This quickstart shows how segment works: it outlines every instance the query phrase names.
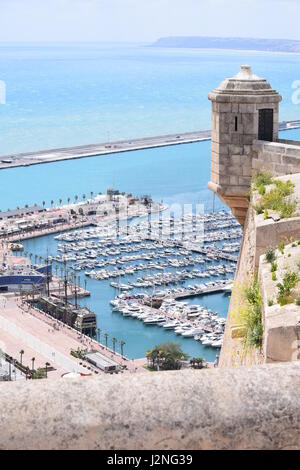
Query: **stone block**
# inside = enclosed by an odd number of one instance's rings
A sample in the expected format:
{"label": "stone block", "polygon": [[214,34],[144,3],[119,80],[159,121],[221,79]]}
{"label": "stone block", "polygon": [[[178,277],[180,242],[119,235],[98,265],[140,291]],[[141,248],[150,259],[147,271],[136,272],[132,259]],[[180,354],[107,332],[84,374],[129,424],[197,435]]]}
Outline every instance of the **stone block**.
{"label": "stone block", "polygon": [[241,137],[241,144],[246,145],[253,145],[255,138],[256,140],[256,135],[254,134],[243,134]]}
{"label": "stone block", "polygon": [[242,176],[251,177],[252,175],[252,167],[247,165],[243,165],[242,170]]}
{"label": "stone block", "polygon": [[241,137],[240,133],[234,132],[230,134],[230,143],[234,144],[235,145],[240,145]]}
{"label": "stone block", "polygon": [[280,154],[285,154],[286,150],[286,146],[284,145],[280,145],[276,143],[272,142],[264,142],[263,145],[263,151],[266,152],[270,152]]}
{"label": "stone block", "polygon": [[243,104],[239,104],[239,112],[242,113],[255,113],[256,111],[255,106],[252,104],[245,104],[241,103]]}
{"label": "stone block", "polygon": [[239,184],[238,177],[239,176],[231,176],[230,174],[230,185],[237,185]]}
{"label": "stone block", "polygon": [[263,160],[274,163],[278,163],[281,164],[282,162],[282,158],[281,154],[278,154],[270,152],[264,152],[261,157]]}
{"label": "stone block", "polygon": [[233,155],[239,155],[243,154],[244,147],[239,145],[231,144],[229,144],[228,147],[229,154],[232,156]]}
{"label": "stone block", "polygon": [[230,177],[226,175],[219,175],[219,183],[221,186],[224,185],[230,185]]}
{"label": "stone block", "polygon": [[240,165],[232,165],[227,167],[227,173],[230,175],[235,175],[237,176],[242,175],[242,166]]}
{"label": "stone block", "polygon": [[253,147],[250,145],[244,145],[243,148],[244,146],[243,150],[243,154],[247,155],[251,155],[253,152]]}
{"label": "stone block", "polygon": [[239,176],[239,185],[244,186],[246,186],[250,188],[251,181],[251,177],[241,176]]}
{"label": "stone block", "polygon": [[245,134],[253,134],[254,132],[254,118],[253,114],[246,113],[241,115],[241,120],[244,130]]}
{"label": "stone block", "polygon": [[276,175],[282,175],[291,174],[292,172],[292,167],[288,165],[282,164],[275,164],[273,168],[276,173]]}
{"label": "stone block", "polygon": [[283,155],[282,158],[282,164],[284,164],[298,166],[300,167],[300,153],[298,159],[296,156],[292,157],[294,156]]}
{"label": "stone block", "polygon": [[230,163],[233,165],[240,165],[241,163],[241,156],[239,155],[231,155],[230,158]]}
{"label": "stone block", "polygon": [[221,144],[217,142],[213,141],[211,143],[211,150],[217,154],[224,155],[228,155],[229,153],[228,144]]}
{"label": "stone block", "polygon": [[231,111],[231,103],[226,103],[222,102],[224,103],[216,103],[216,112],[221,113],[230,113]]}

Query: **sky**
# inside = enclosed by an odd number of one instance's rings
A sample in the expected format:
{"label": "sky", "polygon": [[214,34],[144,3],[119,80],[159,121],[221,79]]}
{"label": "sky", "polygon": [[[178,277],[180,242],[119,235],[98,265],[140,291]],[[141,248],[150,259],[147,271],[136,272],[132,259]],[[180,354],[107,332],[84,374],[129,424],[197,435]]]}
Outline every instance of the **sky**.
{"label": "sky", "polygon": [[215,36],[300,39],[299,21],[300,15],[300,0],[0,0],[0,41],[15,41],[19,42],[38,41],[83,41],[152,42],[163,36]]}

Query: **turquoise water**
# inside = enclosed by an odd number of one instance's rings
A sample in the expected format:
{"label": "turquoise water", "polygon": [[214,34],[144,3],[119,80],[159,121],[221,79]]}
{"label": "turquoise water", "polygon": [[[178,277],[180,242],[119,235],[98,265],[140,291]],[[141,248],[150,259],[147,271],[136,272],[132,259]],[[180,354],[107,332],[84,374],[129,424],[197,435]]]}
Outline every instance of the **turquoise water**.
{"label": "turquoise water", "polygon": [[[80,199],[84,192],[87,196],[92,190],[96,195],[99,191],[104,192],[109,186],[138,195],[151,194],[157,201],[162,199],[167,203],[196,203],[205,202],[207,207],[212,207],[212,193],[206,189],[210,171],[210,141],[205,142],[123,153],[40,165],[6,170],[0,172],[0,208],[4,210],[35,203],[41,204],[44,199],[49,207],[52,198],[57,204],[60,197],[66,202],[67,197],[74,198],[76,193]],[[221,203],[217,203],[215,207],[219,207]]]}
{"label": "turquoise water", "polygon": [[241,64],[250,63],[257,74],[268,78],[273,86],[284,96],[281,106],[280,119],[299,119],[300,112],[299,105],[292,104],[292,82],[300,78],[300,55],[278,53],[151,48],[143,45],[89,44],[10,45],[1,43],[0,48],[0,80],[6,81],[7,93],[7,105],[0,105],[0,154],[99,142],[108,139],[127,138],[210,128],[210,103],[207,98],[207,93],[224,79],[237,73]]}

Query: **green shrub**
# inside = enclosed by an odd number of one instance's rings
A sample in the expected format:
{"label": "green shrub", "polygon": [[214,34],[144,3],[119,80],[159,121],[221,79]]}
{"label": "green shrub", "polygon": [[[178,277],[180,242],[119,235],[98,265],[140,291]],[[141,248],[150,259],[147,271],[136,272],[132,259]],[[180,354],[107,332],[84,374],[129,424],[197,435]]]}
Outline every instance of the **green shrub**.
{"label": "green shrub", "polygon": [[295,200],[282,202],[279,212],[281,218],[290,218],[294,215],[296,208],[297,203],[295,199],[293,199]]}
{"label": "green shrub", "polygon": [[259,215],[263,213],[263,208],[261,204],[258,204],[254,206],[254,208],[257,214]]}
{"label": "green shrub", "polygon": [[259,188],[264,187],[267,185],[268,185],[272,184],[273,180],[270,172],[262,170],[257,172],[256,172],[253,177],[252,182],[254,189],[259,190]]}
{"label": "green shrub", "polygon": [[268,211],[266,208],[264,211],[264,219],[267,220],[269,216]]}
{"label": "green shrub", "polygon": [[277,264],[274,260],[271,264],[271,272],[273,273],[277,271]]}
{"label": "green shrub", "polygon": [[297,297],[295,301],[296,305],[300,306],[300,296],[298,297]]}
{"label": "green shrub", "polygon": [[278,291],[277,302],[282,306],[292,302],[292,298],[291,293],[292,289],[296,286],[300,279],[296,272],[292,271],[289,271],[284,275],[282,283],[277,283]]}
{"label": "green shrub", "polygon": [[284,252],[285,245],[283,241],[280,241],[278,247],[278,249],[282,255]]}
{"label": "green shrub", "polygon": [[287,218],[292,217],[296,209],[296,200],[294,199],[286,200],[285,198],[293,194],[295,186],[290,180],[285,181],[273,180],[274,186],[269,192],[265,193],[261,199],[260,203],[256,207],[256,212],[258,207],[263,211],[268,210],[273,210],[279,212],[281,218]]}
{"label": "green shrub", "polygon": [[266,261],[269,263],[271,263],[275,261],[276,260],[276,256],[274,248],[269,248],[266,253],[265,256]]}
{"label": "green shrub", "polygon": [[262,184],[261,184],[258,189],[258,193],[262,196],[266,193],[266,189],[264,185]]}
{"label": "green shrub", "polygon": [[277,280],[277,277],[275,272],[273,272],[272,275],[272,280],[275,281]]}
{"label": "green shrub", "polygon": [[274,305],[274,301],[271,299],[269,299],[268,302],[268,306],[270,306],[270,307]]}
{"label": "green shrub", "polygon": [[261,295],[257,276],[256,275],[247,287],[245,292],[246,302],[246,307],[243,311],[243,322],[246,330],[244,339],[245,343],[258,348],[261,347],[262,341],[263,332],[262,317],[262,299]]}

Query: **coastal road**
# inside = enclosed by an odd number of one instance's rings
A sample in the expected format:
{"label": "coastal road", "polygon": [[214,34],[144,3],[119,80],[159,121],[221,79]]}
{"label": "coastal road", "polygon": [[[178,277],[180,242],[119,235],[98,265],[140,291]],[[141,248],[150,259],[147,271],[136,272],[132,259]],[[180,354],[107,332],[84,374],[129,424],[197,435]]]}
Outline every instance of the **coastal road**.
{"label": "coastal road", "polygon": [[[177,145],[210,140],[211,134],[211,130],[196,131],[140,138],[129,140],[121,140],[113,142],[108,142],[63,148],[54,149],[0,156],[0,170],[8,168],[33,165],[71,159],[90,157],[144,149],[155,148],[173,145]],[[279,130],[286,130],[300,128],[300,120],[294,121],[286,121],[279,123]]]}

